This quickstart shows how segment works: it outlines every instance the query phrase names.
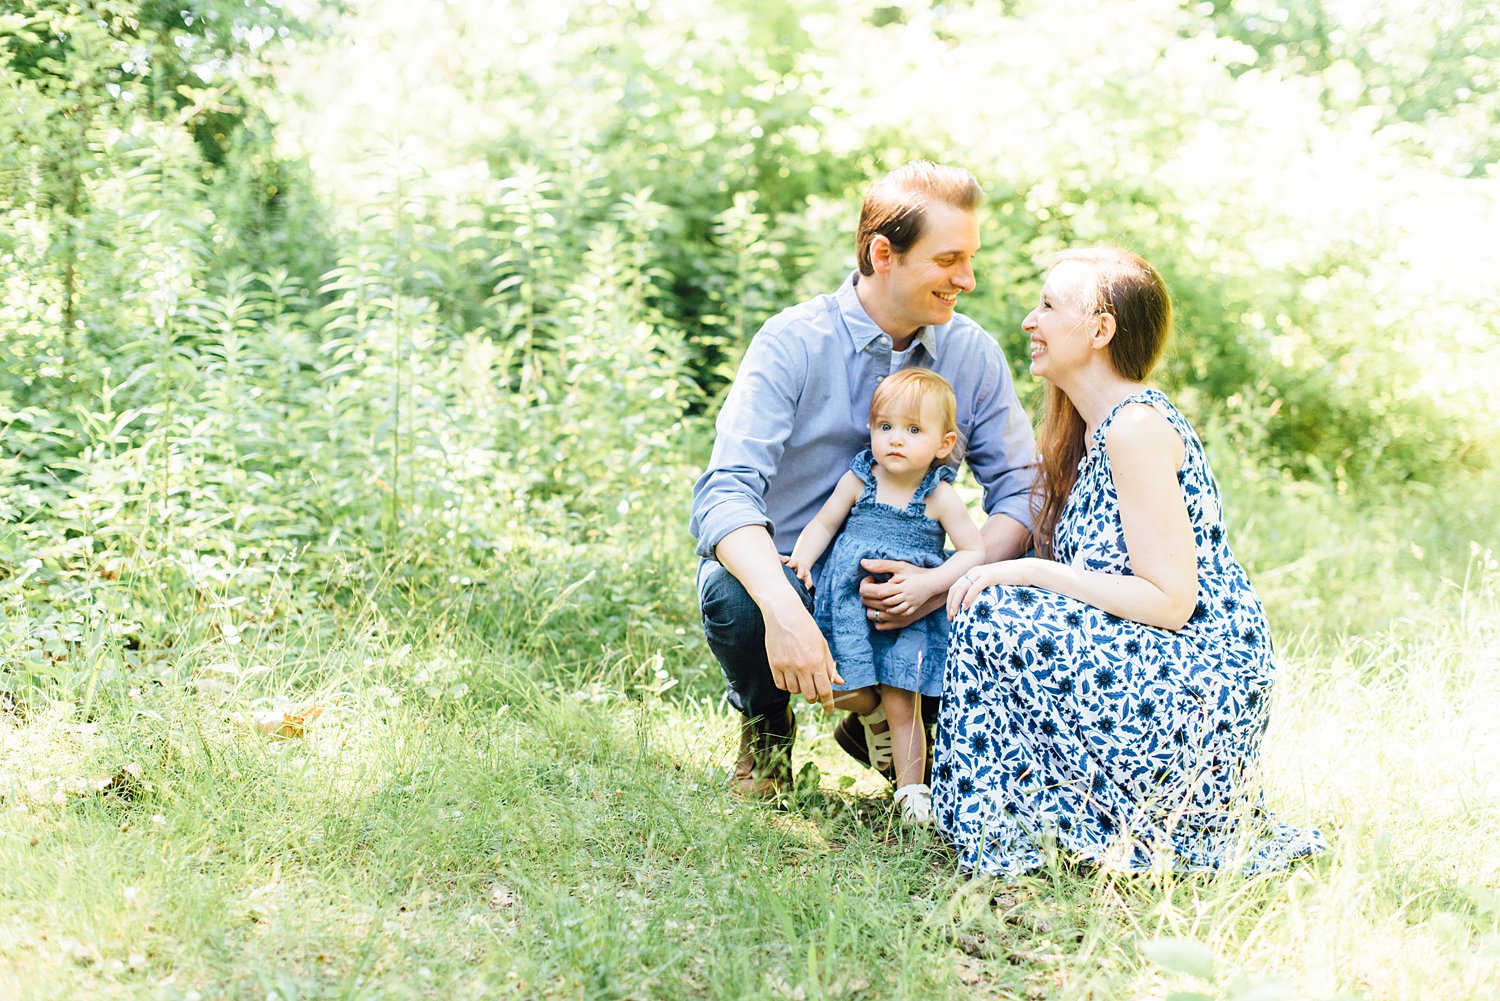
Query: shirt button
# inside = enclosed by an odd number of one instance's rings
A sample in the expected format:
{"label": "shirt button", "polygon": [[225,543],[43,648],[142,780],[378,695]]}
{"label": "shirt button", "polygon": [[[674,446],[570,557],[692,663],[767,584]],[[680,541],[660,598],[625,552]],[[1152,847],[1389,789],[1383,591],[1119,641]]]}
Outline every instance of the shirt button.
{"label": "shirt button", "polygon": [[882,376],[877,376],[876,380],[875,380],[877,384],[881,383],[887,376],[881,375]]}

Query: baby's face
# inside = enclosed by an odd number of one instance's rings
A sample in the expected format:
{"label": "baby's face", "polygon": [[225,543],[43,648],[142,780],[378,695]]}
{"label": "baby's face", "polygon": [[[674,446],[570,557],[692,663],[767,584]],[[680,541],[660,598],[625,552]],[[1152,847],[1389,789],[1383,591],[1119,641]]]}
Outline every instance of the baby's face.
{"label": "baby's face", "polygon": [[924,400],[918,414],[876,414],[870,426],[872,453],[879,464],[894,472],[926,471],[938,460],[944,458],[951,452],[956,435],[946,428],[941,404],[932,400]]}

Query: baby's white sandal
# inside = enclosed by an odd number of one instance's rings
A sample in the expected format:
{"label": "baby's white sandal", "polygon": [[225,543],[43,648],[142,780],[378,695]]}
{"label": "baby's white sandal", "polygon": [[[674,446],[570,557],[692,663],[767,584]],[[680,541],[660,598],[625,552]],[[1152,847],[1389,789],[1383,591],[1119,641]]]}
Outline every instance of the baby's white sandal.
{"label": "baby's white sandal", "polygon": [[927,827],[933,824],[931,788],[926,784],[917,783],[904,786],[895,791],[894,800],[900,809],[902,822],[907,826],[918,827]]}
{"label": "baby's white sandal", "polygon": [[[880,772],[891,768],[893,752],[893,737],[883,705],[879,705],[869,714],[857,716],[863,727],[870,766]],[[886,728],[878,732],[873,728],[881,724],[886,724]]]}

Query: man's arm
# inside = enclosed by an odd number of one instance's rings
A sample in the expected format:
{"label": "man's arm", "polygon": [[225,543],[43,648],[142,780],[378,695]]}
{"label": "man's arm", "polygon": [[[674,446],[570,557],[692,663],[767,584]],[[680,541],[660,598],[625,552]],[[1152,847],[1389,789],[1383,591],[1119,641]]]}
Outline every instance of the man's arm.
{"label": "man's arm", "polygon": [[1031,540],[1030,528],[1009,515],[997,513],[989,517],[980,531],[985,543],[985,562],[987,563],[1018,558],[1030,548]]}
{"label": "man's arm", "polygon": [[723,538],[739,528],[755,525],[774,531],[767,514],[765,493],[778,468],[796,416],[796,401],[806,379],[806,359],[787,339],[764,327],[750,344],[717,419],[714,448],[707,468],[694,486],[690,522],[699,555],[710,559]]}
{"label": "man's arm", "polygon": [[773,681],[778,687],[795,695],[800,694],[809,702],[819,701],[827,711],[833,708],[832,683],[843,684],[825,639],[785,575],[780,557],[769,534],[762,526],[750,525],[734,530],[720,541],[715,550],[716,558],[744,587],[761,611],[765,626],[765,644]]}
{"label": "man's arm", "polygon": [[788,579],[774,544],[763,495],[779,464],[796,415],[796,400],[806,379],[806,358],[790,340],[768,325],[751,342],[716,423],[716,443],[709,467],[695,486],[691,523],[702,556],[715,558],[743,585],[763,615],[767,656],[773,681],[781,689],[832,708],[832,682],[842,683],[825,640]]}
{"label": "man's arm", "polygon": [[[868,559],[861,561],[861,568],[872,574],[891,574],[886,582],[877,582],[871,577],[863,578],[859,593],[874,627],[878,632],[903,628],[925,615],[944,607],[948,592],[944,578],[931,570],[900,561]],[[1030,529],[1008,515],[996,514],[989,517],[979,531],[984,543],[984,564],[1017,558],[1030,547]],[[905,614],[898,614],[892,609],[905,603],[901,595],[920,590],[928,595],[923,601]],[[879,619],[873,618],[876,611],[880,612]]]}
{"label": "man's arm", "polygon": [[1019,530],[986,524],[986,528],[1000,533],[995,542],[1021,540],[1014,556],[1026,551],[1031,521],[1031,496],[1037,472],[1035,440],[1030,421],[1021,406],[1008,368],[997,346],[985,336],[983,358],[974,360],[975,366],[984,365],[985,373],[976,390],[972,405],[973,421],[965,459],[983,493],[982,504],[991,521],[1002,515],[1021,526]]}

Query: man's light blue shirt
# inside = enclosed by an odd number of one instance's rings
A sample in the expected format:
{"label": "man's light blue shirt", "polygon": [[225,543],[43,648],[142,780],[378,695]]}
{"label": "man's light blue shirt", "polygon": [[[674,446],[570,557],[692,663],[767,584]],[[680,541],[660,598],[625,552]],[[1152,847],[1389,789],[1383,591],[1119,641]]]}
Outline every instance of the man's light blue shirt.
{"label": "man's light blue shirt", "polygon": [[[690,525],[702,557],[711,558],[719,540],[746,525],[765,525],[772,534],[778,553],[789,554],[799,533],[819,510],[857,453],[869,445],[868,409],[877,384],[890,373],[891,340],[864,311],[855,289],[856,271],[832,294],[820,296],[776,314],[752,339],[717,420],[717,436],[708,468],[694,486]],[[1004,514],[1030,526],[1029,496],[1035,472],[1035,445],[1031,426],[1020,406],[1009,370],[996,342],[975,322],[958,313],[947,324],[920,328],[907,366],[930,367],[954,386],[961,439],[967,445],[966,460],[982,490],[987,514]]]}

